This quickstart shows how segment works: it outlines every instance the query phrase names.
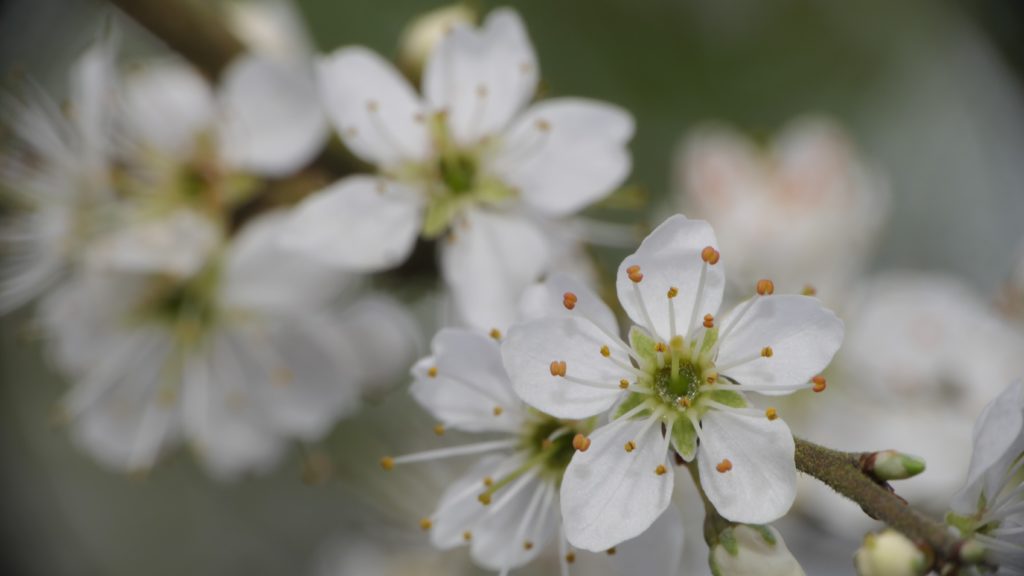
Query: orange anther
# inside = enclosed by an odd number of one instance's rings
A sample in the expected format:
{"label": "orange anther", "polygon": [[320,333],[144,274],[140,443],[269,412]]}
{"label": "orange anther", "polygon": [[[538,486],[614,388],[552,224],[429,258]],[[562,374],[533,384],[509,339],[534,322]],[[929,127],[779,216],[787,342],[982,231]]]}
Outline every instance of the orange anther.
{"label": "orange anther", "polygon": [[607,345],[603,345],[600,350],[601,355],[605,357],[609,357],[610,355],[610,350],[608,346]]}
{"label": "orange anther", "polygon": [[625,379],[621,379],[619,383],[619,388],[624,390],[629,388],[629,381]]}
{"label": "orange anther", "polygon": [[427,373],[430,378],[436,378],[438,374],[438,370],[436,366],[432,366],[428,369]]}
{"label": "orange anther", "polygon": [[765,358],[770,358],[774,355],[773,349],[769,346],[765,346],[761,351],[761,356]]}
{"label": "orange anther", "polygon": [[382,457],[379,462],[382,469],[387,470],[392,470],[394,467],[394,459],[391,457]]}
{"label": "orange anther", "polygon": [[701,252],[701,257],[704,262],[710,265],[716,265],[720,259],[720,253],[714,248],[710,246],[706,246]]}
{"label": "orange anther", "polygon": [[432,526],[432,521],[428,518],[424,518],[420,520],[419,524],[421,529],[425,531],[430,529]]}
{"label": "orange anther", "polygon": [[725,473],[731,470],[733,466],[729,459],[724,459],[716,465],[716,470],[720,473]]}
{"label": "orange anther", "polygon": [[563,304],[565,308],[569,310],[573,310],[578,300],[578,298],[576,294],[570,291],[563,294]]}
{"label": "orange anther", "polygon": [[443,436],[446,430],[445,429],[444,425],[440,424],[437,424],[433,429],[435,435],[439,436]]}
{"label": "orange anther", "polygon": [[633,265],[628,267],[626,271],[628,277],[632,282],[637,283],[641,282],[643,278],[643,274],[642,273],[639,265]]}
{"label": "orange anther", "polygon": [[774,284],[771,280],[767,279],[762,279],[757,282],[756,286],[756,290],[757,294],[762,295],[770,295],[774,293]]}
{"label": "orange anther", "polygon": [[565,559],[568,564],[571,564],[575,562],[576,558],[576,557],[575,553],[571,552],[570,552],[566,554]]}
{"label": "orange anther", "polygon": [[503,413],[504,409],[500,406],[495,406],[492,411],[493,415],[497,417],[498,416],[499,416]]}
{"label": "orange anther", "polygon": [[663,465],[658,465],[655,470],[655,474],[659,476],[663,475],[667,473],[667,468]]}
{"label": "orange anther", "polygon": [[527,551],[531,550],[534,546],[533,542],[529,541],[524,541],[523,546],[524,550],[528,550]]}
{"label": "orange anther", "polygon": [[801,294],[807,296],[815,296],[817,293],[817,289],[812,285],[808,284],[803,287]]}
{"label": "orange anther", "polygon": [[777,409],[770,407],[765,410],[766,417],[771,421],[775,421],[778,417]]}
{"label": "orange anther", "polygon": [[567,366],[565,361],[552,361],[550,365],[550,372],[552,376],[559,376],[564,377],[566,374]]}
{"label": "orange anther", "polygon": [[588,450],[591,444],[591,440],[582,433],[578,433],[573,437],[572,444],[573,448],[581,452],[584,452]]}
{"label": "orange anther", "polygon": [[502,337],[502,333],[497,328],[493,328],[489,333],[489,335],[492,339],[496,340],[500,340]]}
{"label": "orange anther", "polygon": [[629,453],[633,452],[636,448],[636,443],[632,440],[625,442],[624,448],[627,453]]}
{"label": "orange anther", "polygon": [[703,319],[703,326],[708,329],[714,328],[714,317],[710,314],[706,314]]}
{"label": "orange anther", "polygon": [[472,532],[468,531],[463,532],[463,537],[464,541],[468,542],[472,540]]}
{"label": "orange anther", "polygon": [[676,297],[678,294],[678,289],[675,287],[670,287],[668,291],[667,292],[667,297],[671,299]]}
{"label": "orange anther", "polygon": [[827,381],[822,375],[818,375],[811,379],[813,384],[812,391],[819,393],[825,390],[827,386]]}

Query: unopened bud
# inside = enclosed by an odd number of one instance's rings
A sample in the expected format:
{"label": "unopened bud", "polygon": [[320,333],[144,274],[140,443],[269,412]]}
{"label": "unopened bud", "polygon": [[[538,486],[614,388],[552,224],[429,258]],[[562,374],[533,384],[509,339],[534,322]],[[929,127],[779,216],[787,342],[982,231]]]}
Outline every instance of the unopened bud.
{"label": "unopened bud", "polygon": [[922,458],[906,454],[893,450],[886,450],[873,453],[867,456],[864,463],[864,470],[876,478],[883,481],[907,479],[916,476],[925,470],[925,462]]}
{"label": "unopened bud", "polygon": [[761,526],[740,524],[723,529],[718,535],[718,541],[712,549],[709,559],[713,573],[734,576],[805,576],[804,571],[788,549],[779,532],[770,526]]}
{"label": "unopened bud", "polygon": [[415,77],[420,76],[430,55],[444,37],[455,27],[461,25],[473,25],[476,20],[475,11],[461,3],[441,7],[423,14],[411,21],[402,33],[399,43],[399,62],[406,72]]}
{"label": "unopened bud", "polygon": [[862,546],[856,553],[854,557],[854,563],[859,576],[919,576],[925,573],[926,565],[926,558],[924,553],[902,534],[892,529],[887,529],[879,533],[866,535]]}

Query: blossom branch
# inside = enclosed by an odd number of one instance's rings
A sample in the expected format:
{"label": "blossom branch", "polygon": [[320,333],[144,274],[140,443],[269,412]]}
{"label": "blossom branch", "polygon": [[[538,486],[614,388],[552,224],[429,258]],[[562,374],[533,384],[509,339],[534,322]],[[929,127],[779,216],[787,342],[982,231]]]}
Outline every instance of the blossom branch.
{"label": "blossom branch", "polygon": [[873,518],[884,522],[916,542],[926,545],[934,557],[934,566],[939,567],[950,564],[955,566],[972,562],[961,553],[965,542],[954,535],[945,524],[932,520],[907,505],[905,501],[892,492],[884,482],[880,482],[865,469],[865,463],[871,461],[874,453],[857,453],[843,452],[824,447],[796,437],[796,465],[799,470],[814,477],[847,498],[859,504],[864,511]]}
{"label": "blossom branch", "polygon": [[120,9],[196,66],[210,79],[216,79],[235,56],[244,51],[242,43],[229,32],[205,3],[180,0],[110,0]]}

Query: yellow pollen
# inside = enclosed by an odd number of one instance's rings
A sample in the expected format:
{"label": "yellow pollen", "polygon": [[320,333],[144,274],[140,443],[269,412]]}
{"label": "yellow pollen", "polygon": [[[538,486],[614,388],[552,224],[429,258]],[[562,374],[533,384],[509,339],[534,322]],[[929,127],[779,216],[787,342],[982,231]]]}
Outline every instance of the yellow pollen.
{"label": "yellow pollen", "polygon": [[485,487],[490,487],[492,486],[494,481],[492,480],[494,479],[489,476],[488,476],[483,479],[483,483]]}
{"label": "yellow pollen", "polygon": [[578,298],[576,294],[570,291],[563,294],[563,305],[566,309],[571,310],[575,308]]}
{"label": "yellow pollen", "polygon": [[706,314],[703,319],[703,325],[706,329],[710,329],[714,327],[714,317],[710,314]]}
{"label": "yellow pollen", "polygon": [[420,520],[419,525],[421,529],[425,531],[429,530],[432,526],[432,522],[429,518],[424,518]]}
{"label": "yellow pollen", "polygon": [[724,459],[716,465],[716,470],[720,473],[725,473],[730,471],[733,467],[731,461],[728,459]]}
{"label": "yellow pollen", "polygon": [[533,542],[529,541],[524,541],[523,546],[524,550],[528,550],[527,551],[531,550],[534,546]]}
{"label": "yellow pollen", "polygon": [[575,553],[571,552],[570,552],[566,554],[565,559],[568,564],[571,564],[575,562],[576,558],[576,557]]}
{"label": "yellow pollen", "polygon": [[391,457],[382,457],[379,462],[382,469],[387,471],[393,469],[395,464],[394,463],[394,459]]}
{"label": "yellow pollen", "polygon": [[667,297],[671,299],[676,297],[678,294],[678,289],[675,287],[670,287],[668,291],[667,292]]}
{"label": "yellow pollen", "polygon": [[644,278],[639,265],[633,265],[628,267],[626,271],[628,277],[632,282],[637,283],[641,282]]}
{"label": "yellow pollen", "polygon": [[615,555],[616,553],[616,548],[614,547],[610,548],[605,552],[610,556]]}
{"label": "yellow pollen", "polygon": [[811,379],[813,384],[812,390],[817,393],[819,393],[825,390],[827,386],[827,381],[822,375],[818,375]]}
{"label": "yellow pollen", "polygon": [[445,432],[445,427],[441,424],[437,424],[433,429],[435,435],[439,436],[443,436]]}
{"label": "yellow pollen", "polygon": [[582,433],[577,433],[574,437],[572,441],[572,445],[575,450],[582,452],[586,452],[589,448],[591,444],[591,440]]}
{"label": "yellow pollen", "polygon": [[620,380],[619,385],[620,389],[624,389],[622,390],[628,389],[629,385],[630,384],[628,380],[624,379]]}
{"label": "yellow pollen", "polygon": [[551,124],[547,121],[543,119],[538,119],[536,122],[536,127],[539,131],[547,133],[551,128]]}
{"label": "yellow pollen", "polygon": [[472,540],[472,532],[468,531],[465,531],[462,536],[463,536],[464,541],[468,542]]}
{"label": "yellow pollen", "polygon": [[773,349],[769,346],[765,346],[761,351],[761,356],[765,358],[770,358],[774,355]]}
{"label": "yellow pollen", "polygon": [[629,453],[633,452],[636,448],[636,443],[632,440],[625,442],[624,448],[627,453]]}
{"label": "yellow pollen", "polygon": [[607,345],[603,345],[600,350],[601,355],[607,358],[608,357],[610,356],[610,350],[608,346]]}
{"label": "yellow pollen", "polygon": [[667,473],[667,468],[663,465],[658,465],[656,469],[655,470],[655,474],[659,476],[661,476]]}
{"label": "yellow pollen", "polygon": [[502,336],[502,335],[501,331],[496,328],[494,328],[489,332],[489,336],[493,339],[497,341],[497,340],[501,340]]}
{"label": "yellow pollen", "polygon": [[503,408],[499,406],[495,406],[492,411],[494,416],[499,416],[504,412]]}
{"label": "yellow pollen", "polygon": [[710,265],[714,265],[717,264],[720,258],[720,253],[714,248],[710,246],[706,246],[701,252],[701,257],[704,262]]}
{"label": "yellow pollen", "polygon": [[817,296],[817,289],[813,285],[807,284],[802,288],[801,294],[805,296]]}
{"label": "yellow pollen", "polygon": [[436,366],[433,366],[428,369],[427,373],[430,378],[436,378],[438,374],[438,370]]}
{"label": "yellow pollen", "polygon": [[478,501],[485,506],[489,505],[491,502],[491,495],[487,493],[481,493],[478,497]]}
{"label": "yellow pollen", "polygon": [[566,374],[567,366],[565,361],[552,361],[550,365],[550,372],[552,376],[559,376],[564,377]]}
{"label": "yellow pollen", "polygon": [[762,295],[770,295],[774,293],[774,284],[771,280],[767,279],[760,279],[756,284],[756,290],[757,294]]}
{"label": "yellow pollen", "polygon": [[777,419],[778,415],[777,411],[774,407],[770,407],[765,410],[765,414],[768,420],[773,421]]}

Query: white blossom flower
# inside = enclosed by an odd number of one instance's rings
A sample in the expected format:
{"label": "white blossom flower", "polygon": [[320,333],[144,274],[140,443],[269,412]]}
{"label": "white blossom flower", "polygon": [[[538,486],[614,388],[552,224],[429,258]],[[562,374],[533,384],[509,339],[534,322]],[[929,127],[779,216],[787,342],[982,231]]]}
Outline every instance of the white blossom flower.
{"label": "white blossom flower", "polygon": [[779,531],[771,526],[754,526],[743,524],[725,529],[729,532],[718,534],[718,544],[712,549],[710,560],[714,574],[733,576],[805,576],[805,573],[786,545]]}
{"label": "white blossom flower", "polygon": [[[420,521],[422,529],[429,530],[432,543],[443,550],[468,545],[473,559],[480,566],[506,574],[536,558],[549,545],[557,541],[562,574],[566,574],[577,557],[564,538],[558,503],[558,490],[565,469],[575,449],[584,444],[593,422],[586,420],[560,420],[532,410],[518,399],[504,369],[496,332],[490,336],[464,329],[443,329],[433,338],[433,354],[417,362],[412,370],[415,381],[410,391],[416,400],[441,422],[434,432],[441,435],[447,430],[499,434],[497,439],[380,460],[386,471],[395,466],[461,456],[480,455],[479,460],[444,492],[434,513]],[[670,527],[679,528],[678,518],[664,520]],[[666,547],[667,556],[678,559],[673,547]],[[680,536],[679,531],[668,527],[664,531]],[[674,567],[659,566],[671,574]]]}
{"label": "white blossom flower", "polygon": [[225,213],[258,190],[259,177],[273,178],[290,174],[306,163],[321,147],[327,135],[326,121],[317,101],[313,80],[300,69],[274,59],[248,54],[239,56],[225,71],[217,93],[196,70],[184,63],[174,60],[151,62],[124,78],[120,129],[124,135],[119,154],[125,167],[117,184],[126,201],[121,203],[119,225],[89,248],[89,265],[142,272],[164,272],[179,275],[195,274],[221,242]]}
{"label": "white blossom flower", "polygon": [[44,301],[43,315],[54,359],[76,381],[62,406],[77,442],[102,462],[114,468],[132,471],[150,469],[164,449],[186,440],[212,475],[229,479],[247,471],[262,471],[276,462],[290,439],[313,441],[325,434],[336,419],[358,404],[357,358],[352,352],[351,339],[365,337],[365,332],[349,333],[344,324],[333,320],[326,307],[342,280],[336,272],[292,256],[284,258],[275,242],[282,217],[278,212],[250,223],[194,275],[185,277],[124,273],[98,273],[86,268]]}
{"label": "white blossom flower", "polygon": [[613,410],[611,421],[593,432],[590,450],[576,452],[562,482],[561,494],[568,541],[587,550],[601,550],[643,532],[668,505],[673,488],[673,455],[696,463],[704,492],[723,517],[739,523],[767,523],[787,512],[795,495],[796,474],[793,436],[774,408],[751,409],[744,393],[749,391],[772,396],[812,387],[820,391],[826,385],[819,375],[842,342],[843,323],[812,297],[773,294],[771,281],[758,281],[757,295],[721,318],[716,317],[725,282],[714,232],[707,223],[676,215],[661,225],[619,267],[617,282],[619,301],[633,322],[628,344],[620,340],[612,311],[588,290],[566,289],[567,283],[555,275],[542,298],[565,305],[560,314],[514,325],[503,345],[504,362],[518,394],[529,404],[558,418],[587,418]]}
{"label": "white blossom flower", "polygon": [[[900,482],[900,494],[916,504],[937,512],[945,509],[952,494],[957,490],[968,462],[970,430],[975,417],[1001,390],[1002,384],[1024,375],[1024,337],[969,286],[955,277],[932,273],[894,271],[866,280],[853,292],[847,306],[847,332],[843,347],[835,360],[830,393],[816,402],[815,409],[802,412],[800,426],[806,435],[837,449],[862,450],[866,447],[885,447],[898,437],[900,449],[922,457],[928,464],[928,472]],[[800,495],[804,510],[837,532],[858,537],[874,525],[855,504],[837,500],[831,489],[810,481]]]}
{"label": "white blossom flower", "polygon": [[1024,574],[1024,382],[1018,381],[1012,384],[986,407],[975,424],[973,438],[973,452],[966,483],[952,501],[952,511],[947,517],[947,521],[960,530],[964,536],[971,536],[988,550],[988,559],[999,568],[993,573],[1012,575]]}
{"label": "white blossom flower", "polygon": [[288,246],[338,266],[368,271],[393,267],[408,257],[418,236],[446,239],[440,243],[442,276],[454,295],[458,314],[470,325],[484,329],[507,326],[513,320],[520,293],[547,269],[549,245],[536,219],[567,217],[610,193],[628,174],[632,161],[625,145],[633,133],[633,117],[614,105],[578,98],[556,98],[529,105],[537,89],[539,71],[533,48],[517,13],[504,9],[491,12],[480,30],[455,26],[431,55],[424,74],[421,98],[395,68],[376,54],[362,47],[343,47],[321,61],[319,69],[321,92],[329,115],[343,141],[356,155],[377,167],[378,175],[348,176],[302,202],[297,208],[292,226],[282,239]]}
{"label": "white blossom flower", "polygon": [[0,284],[0,311],[8,311],[34,298],[49,288],[79,256],[82,247],[99,232],[107,209],[114,198],[109,179],[110,129],[113,109],[111,102],[115,79],[116,35],[108,34],[82,55],[71,68],[68,105],[63,112],[41,89],[31,85],[24,96],[3,95],[3,117],[10,137],[0,154],[0,184],[13,203],[16,211],[1,222],[0,241],[6,254]]}
{"label": "white blossom flower", "polygon": [[681,207],[707,220],[718,230],[722,250],[729,255],[731,285],[743,288],[765,275],[779,279],[781,292],[798,293],[807,285],[814,287],[827,302],[842,303],[845,290],[865,267],[888,212],[889,195],[886,183],[861,157],[838,125],[823,117],[803,117],[792,122],[782,130],[765,152],[744,136],[724,127],[707,126],[687,137],[677,156],[677,198]]}

